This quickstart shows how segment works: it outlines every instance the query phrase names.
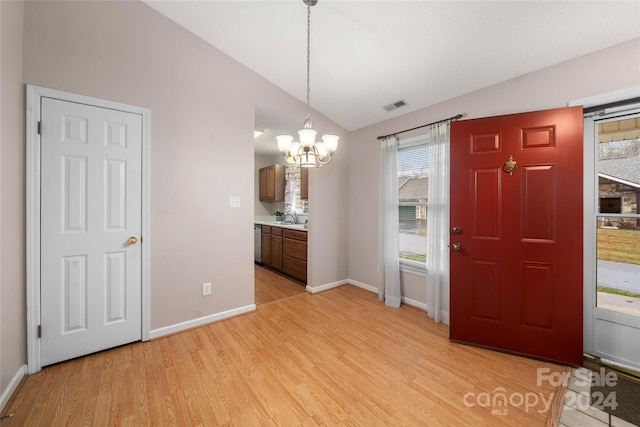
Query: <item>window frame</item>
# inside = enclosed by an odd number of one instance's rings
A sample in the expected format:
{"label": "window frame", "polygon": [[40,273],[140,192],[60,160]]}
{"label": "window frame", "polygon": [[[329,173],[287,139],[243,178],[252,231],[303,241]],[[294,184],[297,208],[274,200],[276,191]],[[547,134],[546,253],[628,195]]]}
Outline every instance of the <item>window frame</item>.
{"label": "window frame", "polygon": [[[407,272],[426,277],[428,270],[428,254],[424,263],[417,261],[400,258],[400,248],[398,248],[399,263],[400,271],[403,272]],[[421,146],[428,147],[431,142],[428,134],[423,134],[417,136],[398,140],[398,154],[403,150]],[[428,194],[427,197],[427,201],[423,203],[419,202],[401,202],[398,198],[398,209],[403,206],[425,206],[426,212],[426,221],[428,222],[429,213],[428,204]],[[400,227],[399,222],[397,227]]]}

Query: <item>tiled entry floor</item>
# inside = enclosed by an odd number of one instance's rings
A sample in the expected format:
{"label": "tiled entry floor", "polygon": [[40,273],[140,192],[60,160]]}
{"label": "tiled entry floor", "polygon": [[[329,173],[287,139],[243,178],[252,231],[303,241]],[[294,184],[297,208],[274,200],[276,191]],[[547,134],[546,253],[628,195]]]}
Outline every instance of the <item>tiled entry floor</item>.
{"label": "tiled entry floor", "polygon": [[[591,378],[592,371],[586,368],[572,368],[572,375],[565,396],[564,403],[559,422],[559,427],[605,427],[609,426],[618,427],[640,427],[635,424],[630,423],[604,411],[591,406],[591,383],[586,381],[585,378]],[[600,404],[607,404],[606,396],[602,396],[605,400]]]}

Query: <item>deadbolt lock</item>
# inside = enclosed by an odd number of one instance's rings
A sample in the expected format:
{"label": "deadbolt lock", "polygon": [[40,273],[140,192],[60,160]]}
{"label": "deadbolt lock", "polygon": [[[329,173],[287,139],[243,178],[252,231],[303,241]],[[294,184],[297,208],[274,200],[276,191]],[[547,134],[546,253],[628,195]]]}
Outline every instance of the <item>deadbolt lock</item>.
{"label": "deadbolt lock", "polygon": [[462,229],[458,226],[454,226],[452,229],[453,234],[460,234],[462,233]]}

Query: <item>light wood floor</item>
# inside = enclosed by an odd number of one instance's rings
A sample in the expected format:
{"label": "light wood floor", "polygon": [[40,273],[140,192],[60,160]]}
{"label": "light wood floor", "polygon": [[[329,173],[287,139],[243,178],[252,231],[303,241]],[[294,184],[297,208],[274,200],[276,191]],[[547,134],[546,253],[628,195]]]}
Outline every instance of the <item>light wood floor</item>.
{"label": "light wood floor", "polygon": [[385,307],[374,294],[353,286],[347,285],[314,295],[304,293],[259,306],[254,312],[149,342],[132,344],[49,367],[25,379],[2,414],[15,413],[14,417],[3,421],[1,426],[117,426],[140,425],[182,426],[208,425],[251,426],[355,426],[364,425],[387,426],[543,426],[548,416],[541,403],[525,411],[525,404],[500,406],[499,394],[518,402],[513,396],[563,397],[547,381],[537,384],[536,368],[549,368],[552,373],[567,369],[552,364],[453,343],[448,340],[447,326],[434,324],[422,311],[406,306],[396,309]]}
{"label": "light wood floor", "polygon": [[254,264],[255,274],[255,304],[258,306],[280,300],[286,298],[306,293],[306,287],[301,283],[291,280],[268,269]]}

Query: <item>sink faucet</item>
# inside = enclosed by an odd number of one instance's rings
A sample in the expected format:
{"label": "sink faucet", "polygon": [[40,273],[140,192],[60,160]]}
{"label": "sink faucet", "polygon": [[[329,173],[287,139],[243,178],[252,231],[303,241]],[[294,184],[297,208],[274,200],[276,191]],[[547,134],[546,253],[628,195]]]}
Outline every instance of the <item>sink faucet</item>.
{"label": "sink faucet", "polygon": [[287,211],[283,219],[284,219],[285,222],[288,215],[289,216],[293,219],[293,224],[297,224],[297,214],[293,211],[289,211],[288,213]]}

